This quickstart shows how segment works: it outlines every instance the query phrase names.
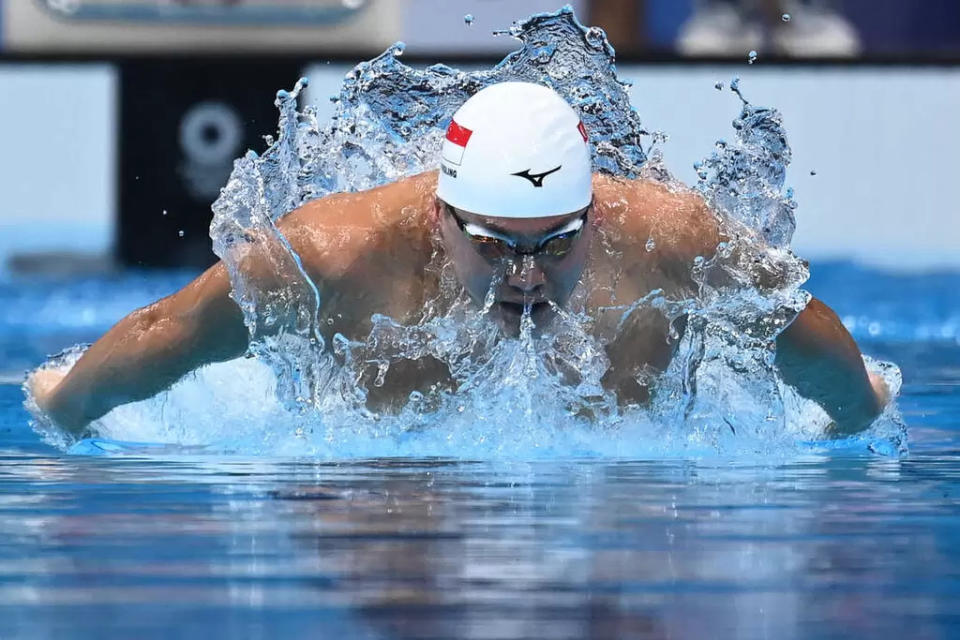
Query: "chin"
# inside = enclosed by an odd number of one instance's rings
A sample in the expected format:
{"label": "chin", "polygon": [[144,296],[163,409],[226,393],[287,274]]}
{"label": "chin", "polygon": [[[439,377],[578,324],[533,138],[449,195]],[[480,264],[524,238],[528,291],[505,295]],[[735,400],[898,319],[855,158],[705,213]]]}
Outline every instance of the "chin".
{"label": "chin", "polygon": [[[512,338],[520,335],[520,324],[523,312],[523,304],[500,301],[496,303],[491,311],[505,333]],[[534,324],[533,333],[536,337],[551,325],[556,313],[549,303],[544,302],[534,304],[531,309],[531,318]]]}

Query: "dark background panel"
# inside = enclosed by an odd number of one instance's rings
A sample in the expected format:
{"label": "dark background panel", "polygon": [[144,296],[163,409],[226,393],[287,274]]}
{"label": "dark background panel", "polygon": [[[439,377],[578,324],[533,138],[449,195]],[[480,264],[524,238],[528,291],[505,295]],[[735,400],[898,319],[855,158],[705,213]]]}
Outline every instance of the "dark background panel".
{"label": "dark background panel", "polygon": [[960,0],[843,0],[840,4],[841,8],[858,29],[864,44],[865,55],[918,55],[929,54],[960,55]]}
{"label": "dark background panel", "polygon": [[120,62],[119,185],[118,258],[126,265],[155,267],[188,266],[203,267],[215,261],[208,232],[211,215],[210,207],[228,178],[234,160],[248,149],[262,151],[265,146],[263,135],[276,133],[278,113],[274,103],[277,87],[292,86],[301,72],[303,61],[288,59],[279,60],[197,59],[185,63],[181,60],[130,60]]}

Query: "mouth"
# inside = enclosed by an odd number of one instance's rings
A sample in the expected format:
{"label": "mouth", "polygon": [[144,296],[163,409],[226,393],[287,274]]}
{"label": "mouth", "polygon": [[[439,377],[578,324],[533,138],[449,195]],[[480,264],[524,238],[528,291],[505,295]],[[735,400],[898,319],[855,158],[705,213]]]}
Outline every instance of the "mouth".
{"label": "mouth", "polygon": [[[525,307],[524,303],[507,301],[499,301],[498,306],[503,316],[513,321],[519,322]],[[550,305],[544,301],[532,303],[530,306],[531,317],[536,324],[545,319],[550,309]]]}

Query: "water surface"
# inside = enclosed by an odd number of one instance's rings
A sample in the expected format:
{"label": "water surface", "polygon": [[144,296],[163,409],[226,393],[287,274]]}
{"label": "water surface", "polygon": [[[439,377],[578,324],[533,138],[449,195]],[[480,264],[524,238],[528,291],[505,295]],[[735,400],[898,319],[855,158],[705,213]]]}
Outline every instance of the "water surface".
{"label": "water surface", "polygon": [[899,362],[905,382],[899,404],[909,428],[909,455],[899,458],[855,452],[802,453],[783,460],[712,458],[669,460],[554,459],[506,462],[396,458],[331,461],[190,455],[182,450],[145,456],[67,455],[45,444],[29,428],[16,379],[54,349],[99,335],[121,314],[183,284],[188,274],[139,274],[74,282],[1,282],[0,368],[0,637],[164,637],[175,624],[181,637],[285,637],[295,634],[352,638],[705,638],[955,637],[960,629],[960,446],[960,306],[957,275],[892,276],[843,264],[814,266],[809,289],[835,307],[869,354]]}

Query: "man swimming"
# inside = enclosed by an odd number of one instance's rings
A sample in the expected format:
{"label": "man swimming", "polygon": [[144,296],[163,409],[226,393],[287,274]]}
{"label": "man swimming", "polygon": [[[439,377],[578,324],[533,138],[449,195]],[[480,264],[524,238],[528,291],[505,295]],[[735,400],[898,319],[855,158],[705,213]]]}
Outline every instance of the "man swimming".
{"label": "man swimming", "polygon": [[[548,327],[557,309],[567,305],[586,271],[613,284],[581,293],[595,335],[615,336],[604,341],[611,364],[602,381],[624,403],[647,402],[652,387],[642,372],[665,370],[678,346],[665,316],[656,310],[639,311],[623,324],[623,306],[656,290],[676,299],[690,298],[697,291],[691,273],[696,258],[714,256],[727,231],[697,193],[676,191],[654,181],[621,179],[592,173],[587,132],[574,110],[553,90],[532,83],[506,82],[489,86],[472,97],[455,113],[444,142],[440,169],[361,193],[336,194],[307,203],[281,219],[278,225],[320,292],[322,328],[358,340],[369,333],[373,314],[384,314],[401,323],[414,323],[439,288],[436,270],[428,268],[437,245],[451,263],[461,286],[477,306],[492,301],[490,314],[508,334],[516,334],[526,307],[538,328]],[[60,426],[79,436],[88,424],[118,405],[154,396],[199,366],[244,355],[249,339],[240,309],[232,299],[228,269],[220,262],[178,292],[127,316],[86,351],[66,375],[41,370],[28,381],[37,404]],[[889,399],[884,381],[867,373],[857,346],[831,309],[814,299],[776,339],[776,364],[784,381],[822,406],[834,421],[834,433],[853,433],[868,426]],[[405,399],[411,389],[449,380],[444,364],[427,360],[410,364],[377,392],[383,405],[390,405],[389,394]],[[268,262],[245,262],[263,283],[277,277]],[[777,273],[758,273],[759,280],[776,281]]]}

